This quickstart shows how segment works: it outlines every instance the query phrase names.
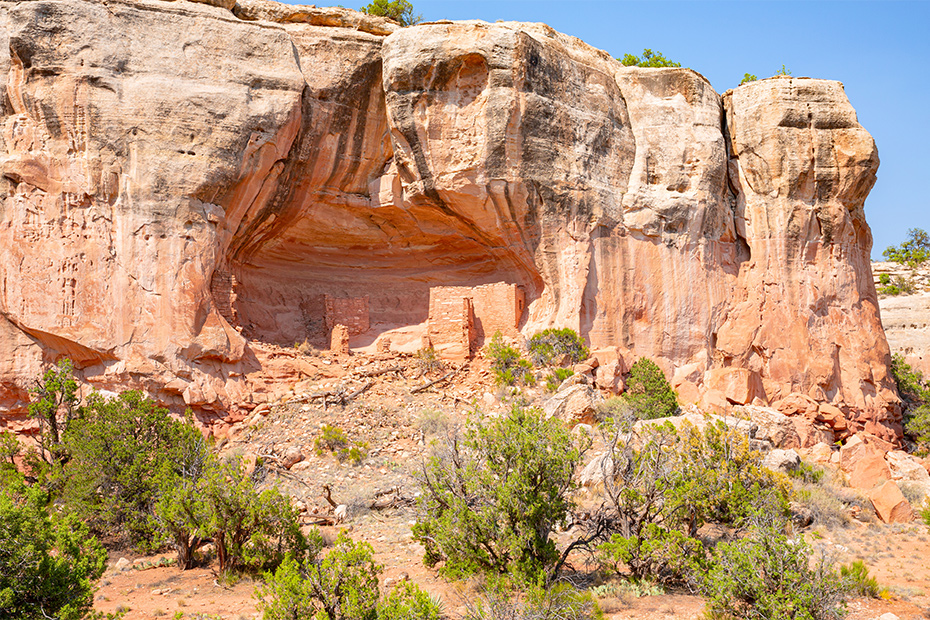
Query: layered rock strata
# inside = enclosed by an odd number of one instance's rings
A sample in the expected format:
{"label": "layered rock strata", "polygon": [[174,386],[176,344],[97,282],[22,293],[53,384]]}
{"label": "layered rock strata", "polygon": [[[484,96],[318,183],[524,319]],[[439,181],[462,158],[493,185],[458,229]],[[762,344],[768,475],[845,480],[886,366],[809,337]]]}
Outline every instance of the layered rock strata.
{"label": "layered rock strata", "polygon": [[[879,165],[874,145],[837,82],[792,78],[762,80],[720,95],[694,70],[625,68],[607,54],[538,23],[442,22],[401,29],[355,12],[242,0],[228,11],[223,2],[40,0],[0,4],[0,67],[4,113],[0,155],[0,409],[22,412],[26,387],[42,365],[67,354],[91,385],[140,387],[167,403],[219,414],[254,406],[256,386],[266,380],[258,344],[329,343],[333,308],[350,308],[355,347],[428,339],[431,289],[503,283],[516,286],[526,302],[515,328],[525,336],[548,326],[574,327],[613,364],[639,356],[655,358],[686,395],[771,404],[795,394],[840,407],[850,426],[894,440],[900,418],[868,260],[872,240],[861,208]],[[481,316],[461,319],[465,342],[481,331]]]}

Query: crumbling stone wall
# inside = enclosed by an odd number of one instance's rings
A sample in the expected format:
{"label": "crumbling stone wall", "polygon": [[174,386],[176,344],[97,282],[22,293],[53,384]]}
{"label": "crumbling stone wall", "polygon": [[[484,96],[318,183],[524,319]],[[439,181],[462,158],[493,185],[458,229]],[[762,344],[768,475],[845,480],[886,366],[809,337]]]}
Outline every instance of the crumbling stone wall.
{"label": "crumbling stone wall", "polygon": [[325,318],[327,331],[331,331],[335,325],[342,325],[346,327],[350,336],[358,335],[366,332],[370,329],[369,308],[369,296],[348,298],[336,298],[326,295],[324,300],[325,308]]}
{"label": "crumbling stone wall", "polygon": [[235,289],[237,282],[235,275],[224,271],[217,270],[213,275],[211,282],[211,291],[217,311],[232,325],[238,325],[238,316],[235,307],[236,296]]}
{"label": "crumbling stone wall", "polygon": [[428,325],[428,333],[430,342],[440,356],[446,359],[461,359],[469,357],[498,331],[509,337],[520,337],[519,327],[525,307],[525,296],[523,290],[516,285],[501,282],[473,287],[434,287],[430,289],[430,307]]}

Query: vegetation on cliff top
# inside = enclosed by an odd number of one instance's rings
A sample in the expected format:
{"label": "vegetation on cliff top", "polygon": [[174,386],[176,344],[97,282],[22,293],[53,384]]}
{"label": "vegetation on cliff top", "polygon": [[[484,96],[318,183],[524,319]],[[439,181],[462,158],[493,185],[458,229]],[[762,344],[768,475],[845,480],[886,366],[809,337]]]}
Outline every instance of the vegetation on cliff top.
{"label": "vegetation on cliff top", "polygon": [[633,66],[653,68],[672,67],[681,67],[681,64],[673,61],[667,58],[660,52],[655,52],[647,48],[643,50],[642,56],[638,56],[628,53],[618,60],[625,66]]}
{"label": "vegetation on cliff top", "polygon": [[418,23],[423,20],[421,15],[414,15],[412,3],[407,0],[374,0],[369,4],[361,7],[360,11],[371,15],[385,17],[397,22],[402,26],[410,26]]}

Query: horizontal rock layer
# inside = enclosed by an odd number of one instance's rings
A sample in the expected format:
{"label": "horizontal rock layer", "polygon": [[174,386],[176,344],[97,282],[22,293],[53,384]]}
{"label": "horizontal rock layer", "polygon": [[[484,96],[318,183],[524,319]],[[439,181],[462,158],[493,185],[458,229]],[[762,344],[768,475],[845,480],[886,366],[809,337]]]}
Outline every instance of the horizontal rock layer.
{"label": "horizontal rock layer", "polygon": [[28,383],[45,362],[72,356],[84,380],[98,386],[139,386],[168,403],[222,414],[250,404],[264,365],[255,343],[328,342],[327,308],[365,306],[354,347],[427,321],[431,287],[518,284],[527,302],[518,328],[525,336],[548,326],[575,327],[595,349],[618,347],[624,357],[654,357],[685,394],[707,391],[706,380],[767,403],[798,393],[840,406],[852,426],[892,439],[900,433],[900,418],[868,260],[872,240],[862,209],[879,163],[874,145],[837,82],[783,77],[750,83],[721,96],[694,70],[626,68],[606,54],[540,24],[447,22],[402,28],[352,12],[243,0],[227,11],[223,2],[43,0],[0,4],[0,65],[4,102],[0,165],[0,411],[22,412]]}

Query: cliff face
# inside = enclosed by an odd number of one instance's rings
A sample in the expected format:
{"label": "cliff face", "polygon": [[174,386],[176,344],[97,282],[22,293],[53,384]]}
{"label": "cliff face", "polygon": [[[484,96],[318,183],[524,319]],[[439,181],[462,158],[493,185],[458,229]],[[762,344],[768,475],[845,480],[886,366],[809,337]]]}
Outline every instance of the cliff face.
{"label": "cliff face", "polygon": [[0,411],[21,412],[29,379],[58,355],[73,357],[84,379],[99,386],[140,386],[165,401],[220,413],[254,406],[260,383],[274,381],[259,343],[326,342],[336,314],[351,307],[353,344],[419,342],[435,290],[503,282],[519,287],[518,327],[525,336],[547,326],[576,327],[597,350],[615,346],[625,358],[648,356],[657,359],[685,395],[774,402],[796,392],[843,406],[852,425],[894,438],[899,417],[868,259],[872,239],[861,208],[879,166],[875,147],[837,82],[783,77],[752,83],[720,96],[691,69],[631,69],[579,41],[539,24],[465,22],[428,24],[405,29],[346,10],[283,6],[261,0],[242,0],[232,9],[185,2],[42,0],[0,5],[0,68],[4,104],[0,164]]}

